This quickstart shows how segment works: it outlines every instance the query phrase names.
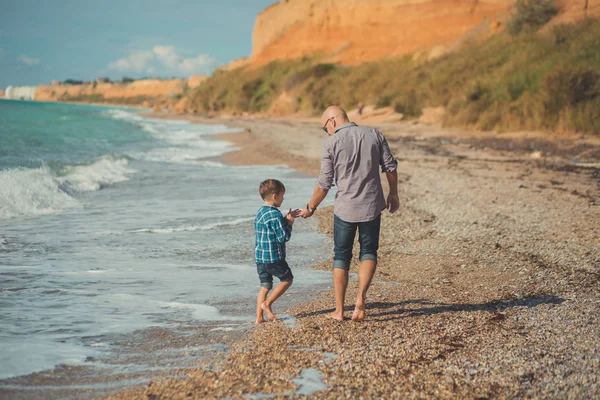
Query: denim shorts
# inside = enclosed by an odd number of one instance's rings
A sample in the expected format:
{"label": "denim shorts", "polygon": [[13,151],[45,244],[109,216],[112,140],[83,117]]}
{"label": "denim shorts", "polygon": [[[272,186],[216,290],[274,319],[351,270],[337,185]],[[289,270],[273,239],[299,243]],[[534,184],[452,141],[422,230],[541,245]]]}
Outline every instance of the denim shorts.
{"label": "denim shorts", "polygon": [[377,261],[377,253],[379,245],[379,238],[381,219],[381,215],[370,221],[353,223],[347,222],[334,215],[334,257],[333,268],[349,269],[352,258],[352,251],[357,228],[359,232],[360,254],[360,261],[369,260]]}
{"label": "denim shorts", "polygon": [[293,275],[290,268],[285,260],[282,260],[277,262],[268,264],[257,263],[257,270],[262,288],[271,289],[273,285],[273,276],[277,277],[281,282],[289,282],[293,281]]}

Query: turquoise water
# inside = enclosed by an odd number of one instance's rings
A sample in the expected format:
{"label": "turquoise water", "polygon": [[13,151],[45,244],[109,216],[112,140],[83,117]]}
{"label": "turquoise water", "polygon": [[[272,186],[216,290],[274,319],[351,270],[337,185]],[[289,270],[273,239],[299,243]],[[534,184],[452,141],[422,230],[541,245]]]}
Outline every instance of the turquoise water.
{"label": "turquoise water", "polygon": [[113,118],[108,118],[118,110],[99,107],[53,103],[42,103],[0,100],[0,170],[17,167],[36,168],[46,165],[59,173],[65,166],[89,163],[90,160],[109,154],[115,155],[124,154],[135,149],[142,149],[151,145],[146,134],[135,126]]}
{"label": "turquoise water", "polygon": [[[257,192],[259,182],[269,177],[283,180],[287,187],[285,207],[301,207],[311,195],[315,180],[282,166],[239,167],[220,163],[218,156],[234,149],[227,141],[213,139],[212,134],[234,131],[224,126],[145,118],[131,110],[91,106],[10,101],[0,101],[0,326],[0,395],[4,379],[52,369],[59,365],[96,365],[96,361],[119,353],[119,336],[154,327],[174,329],[207,321],[227,322],[227,331],[251,327],[258,280],[253,259],[254,238],[252,220],[261,202]],[[328,257],[329,241],[317,232],[313,220],[297,222],[288,255],[296,279],[291,295],[329,282],[329,274],[305,268]]]}

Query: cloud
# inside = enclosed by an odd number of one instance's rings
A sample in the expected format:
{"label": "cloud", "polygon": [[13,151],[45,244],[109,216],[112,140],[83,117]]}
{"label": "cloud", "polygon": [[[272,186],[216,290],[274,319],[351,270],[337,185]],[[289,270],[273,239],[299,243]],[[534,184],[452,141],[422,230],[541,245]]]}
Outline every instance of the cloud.
{"label": "cloud", "polygon": [[201,54],[195,57],[189,58],[185,58],[181,57],[178,50],[172,46],[168,46],[156,45],[150,50],[135,51],[128,56],[113,62],[107,68],[124,73],[173,74],[184,74],[205,73],[214,64],[214,60],[208,54]]}
{"label": "cloud", "polygon": [[40,60],[37,58],[25,56],[21,56],[17,58],[17,61],[28,66],[32,66],[37,65],[40,63]]}

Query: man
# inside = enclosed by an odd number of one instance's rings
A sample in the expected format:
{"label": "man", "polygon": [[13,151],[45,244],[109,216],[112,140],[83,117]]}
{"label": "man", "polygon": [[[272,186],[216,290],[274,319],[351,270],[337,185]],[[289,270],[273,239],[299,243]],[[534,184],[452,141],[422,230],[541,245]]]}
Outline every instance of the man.
{"label": "man", "polygon": [[[306,218],[312,216],[319,204],[323,201],[334,182],[337,187],[337,192],[334,204],[334,249],[333,276],[336,307],[330,317],[339,321],[343,321],[343,311],[354,238],[358,228],[360,248],[359,289],[352,321],[362,321],[365,317],[366,294],[376,269],[379,238],[381,212],[387,208],[391,214],[399,209],[399,201],[397,187],[397,162],[392,155],[386,140],[382,133],[374,128],[359,126],[349,120],[345,111],[338,106],[330,106],[324,112],[321,118],[322,129],[330,136],[324,142],[321,160],[320,174],[312,197],[299,216]],[[385,200],[379,174],[379,165],[386,176],[390,189],[387,201]]]}

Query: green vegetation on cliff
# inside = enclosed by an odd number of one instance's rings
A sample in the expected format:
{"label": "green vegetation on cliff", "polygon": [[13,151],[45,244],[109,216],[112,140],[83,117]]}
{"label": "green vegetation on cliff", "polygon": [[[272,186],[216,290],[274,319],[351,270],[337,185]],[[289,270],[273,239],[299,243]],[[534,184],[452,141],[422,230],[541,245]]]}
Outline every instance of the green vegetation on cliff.
{"label": "green vegetation on cliff", "polygon": [[447,109],[444,124],[471,127],[486,130],[564,130],[595,133],[600,133],[600,20],[586,19],[574,24],[556,26],[547,32],[536,33],[529,29],[522,29],[520,34],[498,34],[481,43],[465,45],[461,50],[430,61],[411,56],[350,67],[319,63],[317,59],[306,59],[293,61],[277,61],[256,69],[238,69],[231,71],[218,71],[189,95],[189,107],[203,112],[256,113],[271,111],[282,93],[286,93],[285,112],[317,115],[329,104],[339,104],[349,109],[361,102],[382,106],[391,106],[409,118],[419,117],[423,107],[443,106]]}

